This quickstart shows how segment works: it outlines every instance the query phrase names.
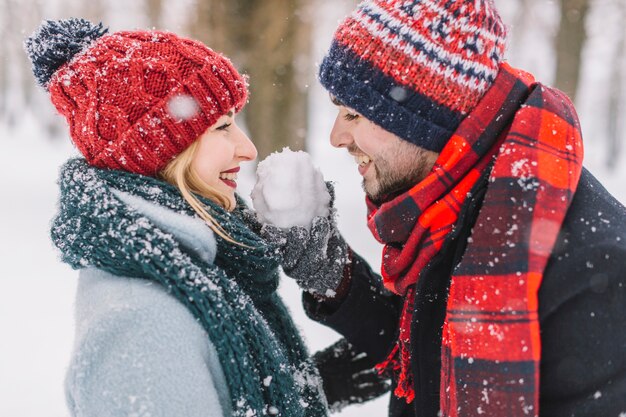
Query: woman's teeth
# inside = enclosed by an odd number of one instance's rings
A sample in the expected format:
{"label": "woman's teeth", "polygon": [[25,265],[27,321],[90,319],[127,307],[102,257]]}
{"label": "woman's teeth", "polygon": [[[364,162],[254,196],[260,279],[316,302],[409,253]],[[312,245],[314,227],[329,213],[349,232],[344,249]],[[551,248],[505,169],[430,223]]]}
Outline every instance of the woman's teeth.
{"label": "woman's teeth", "polygon": [[371,163],[371,159],[369,156],[363,155],[359,155],[354,157],[357,164],[361,166],[367,165],[370,161]]}
{"label": "woman's teeth", "polygon": [[236,181],[238,177],[237,173],[220,173],[219,177],[220,179],[224,179],[232,181]]}

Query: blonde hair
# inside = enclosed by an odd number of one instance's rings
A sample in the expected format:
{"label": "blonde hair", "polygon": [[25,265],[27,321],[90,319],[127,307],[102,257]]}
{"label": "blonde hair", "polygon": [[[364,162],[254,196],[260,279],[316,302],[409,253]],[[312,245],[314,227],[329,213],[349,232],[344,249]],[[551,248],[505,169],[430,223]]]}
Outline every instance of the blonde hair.
{"label": "blonde hair", "polygon": [[195,140],[191,145],[168,164],[159,174],[162,179],[178,188],[183,197],[193,209],[199,217],[203,219],[211,230],[227,241],[236,244],[240,244],[232,238],[206,209],[205,206],[194,194],[207,198],[215,202],[231,212],[236,206],[228,196],[205,183],[192,168],[192,162],[198,147],[199,141]]}

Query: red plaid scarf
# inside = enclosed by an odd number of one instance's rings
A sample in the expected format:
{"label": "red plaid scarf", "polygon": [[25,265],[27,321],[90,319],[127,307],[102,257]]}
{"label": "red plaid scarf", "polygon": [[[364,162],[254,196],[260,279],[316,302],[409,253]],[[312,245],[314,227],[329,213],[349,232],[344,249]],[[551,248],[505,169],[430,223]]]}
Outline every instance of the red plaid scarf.
{"label": "red plaid scarf", "polygon": [[387,360],[378,366],[380,370],[391,369],[399,374],[395,395],[411,402],[414,398],[410,345],[410,332],[415,296],[415,285],[422,271],[438,252],[454,227],[461,209],[476,182],[492,164],[487,191],[467,248],[459,265],[453,270],[443,330],[440,405],[443,416],[517,416],[538,415],[540,343],[537,294],[545,267],[577,185],[582,167],[582,143],[579,125],[573,105],[563,93],[536,83],[531,75],[503,64],[496,81],[472,113],[467,116],[442,151],[431,173],[412,189],[379,207],[369,202],[368,224],[375,237],[384,245],[382,271],[385,287],[405,298],[397,344]]}

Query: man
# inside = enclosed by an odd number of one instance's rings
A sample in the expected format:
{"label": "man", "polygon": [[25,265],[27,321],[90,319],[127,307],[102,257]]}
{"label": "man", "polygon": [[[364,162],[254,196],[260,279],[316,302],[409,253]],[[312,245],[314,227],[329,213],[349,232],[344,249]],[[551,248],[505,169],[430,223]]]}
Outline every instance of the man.
{"label": "man", "polygon": [[320,68],[320,80],[340,109],[331,134],[331,144],[354,154],[367,196],[369,229],[384,246],[380,278],[342,241],[330,219],[316,219],[310,233],[293,230],[283,235],[284,269],[305,289],[304,302],[309,316],[341,332],[349,342],[393,378],[389,416],[625,416],[626,408],[626,210],[583,167],[580,128],[573,105],[563,93],[537,83],[531,75],[503,63],[506,30],[491,0],[366,0],[338,27],[331,47]]}

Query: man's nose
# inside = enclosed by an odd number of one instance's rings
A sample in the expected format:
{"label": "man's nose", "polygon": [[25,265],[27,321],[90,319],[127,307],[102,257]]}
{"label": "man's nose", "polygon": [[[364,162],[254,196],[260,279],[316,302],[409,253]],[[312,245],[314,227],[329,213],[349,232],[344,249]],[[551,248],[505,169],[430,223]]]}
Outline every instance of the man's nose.
{"label": "man's nose", "polygon": [[338,114],[335,120],[330,136],[330,141],[331,145],[338,148],[350,146],[354,141],[351,133],[349,129],[346,121]]}

